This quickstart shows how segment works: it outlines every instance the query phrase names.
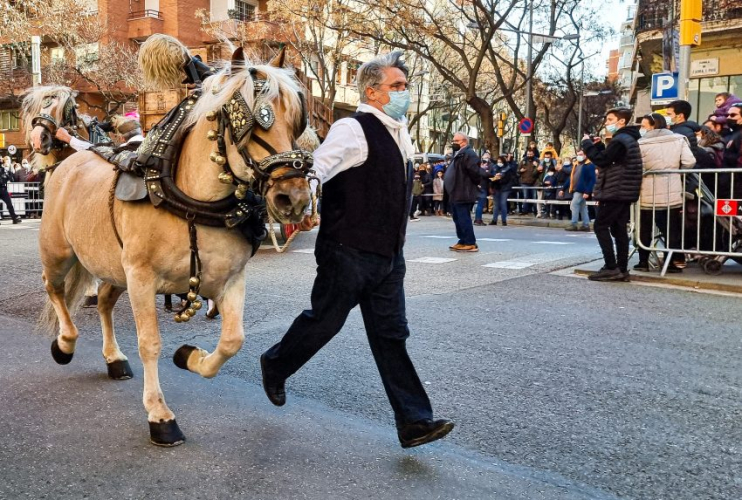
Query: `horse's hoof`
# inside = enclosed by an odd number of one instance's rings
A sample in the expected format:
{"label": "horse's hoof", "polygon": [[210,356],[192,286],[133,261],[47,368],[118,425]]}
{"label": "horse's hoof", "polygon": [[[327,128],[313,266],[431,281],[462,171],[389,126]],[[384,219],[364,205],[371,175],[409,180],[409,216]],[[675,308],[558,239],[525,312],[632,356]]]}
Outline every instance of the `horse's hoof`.
{"label": "horse's hoof", "polygon": [[108,364],[107,362],[108,377],[114,380],[127,380],[133,378],[133,373],[130,366],[128,360],[117,360]]}
{"label": "horse's hoof", "polygon": [[164,447],[172,447],[177,446],[185,442],[185,437],[179,428],[175,420],[156,423],[149,422],[150,432],[150,440],[152,444]]}
{"label": "horse's hoof", "polygon": [[66,365],[72,360],[74,353],[67,354],[62,351],[59,347],[57,339],[55,339],[51,346],[51,353],[53,358],[55,362],[61,365]]}
{"label": "horse's hoof", "polygon": [[173,361],[176,366],[184,370],[188,370],[187,363],[189,357],[192,352],[198,348],[190,345],[183,345],[174,353],[173,357]]}

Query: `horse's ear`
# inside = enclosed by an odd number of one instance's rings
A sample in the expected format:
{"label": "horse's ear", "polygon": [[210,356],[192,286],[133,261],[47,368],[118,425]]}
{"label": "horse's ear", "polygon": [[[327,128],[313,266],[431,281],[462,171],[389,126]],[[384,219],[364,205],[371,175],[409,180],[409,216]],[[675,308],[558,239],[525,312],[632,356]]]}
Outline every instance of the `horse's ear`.
{"label": "horse's ear", "polygon": [[242,47],[238,47],[233,53],[231,59],[231,66],[233,67],[238,66],[242,67],[245,63],[245,56],[244,51]]}
{"label": "horse's ear", "polygon": [[269,65],[277,68],[281,68],[284,66],[285,58],[286,46],[282,45],[278,52],[270,62]]}

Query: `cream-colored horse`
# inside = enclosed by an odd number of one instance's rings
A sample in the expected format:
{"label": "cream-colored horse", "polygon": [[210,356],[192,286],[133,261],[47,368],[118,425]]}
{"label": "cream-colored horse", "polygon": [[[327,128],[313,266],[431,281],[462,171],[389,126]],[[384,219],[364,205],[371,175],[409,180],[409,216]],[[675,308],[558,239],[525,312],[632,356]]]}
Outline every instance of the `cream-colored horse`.
{"label": "cream-colored horse", "polygon": [[[109,190],[114,176],[113,167],[94,153],[85,151],[71,155],[47,177],[44,214],[40,230],[40,248],[44,284],[50,300],[41,325],[58,332],[51,351],[57,363],[66,364],[71,360],[79,333],[71,317],[91,279],[102,280],[97,295],[103,338],[103,352],[111,378],[129,378],[131,374],[126,355],[119,348],[113,331],[112,308],[124,290],[128,290],[136,325],[140,357],[144,368],[143,402],[148,415],[152,443],[171,447],[185,440],[165,400],[158,378],[158,361],[162,346],[156,312],[155,294],[185,293],[189,290],[190,260],[188,222],[161,208],[156,210],[150,202],[115,202],[112,217],[123,244],[117,241],[108,204]],[[257,175],[247,158],[259,161],[292,150],[304,107],[293,74],[272,64],[226,69],[204,81],[203,90],[184,126],[193,126],[183,142],[175,180],[176,187],[192,198],[210,203],[233,195],[236,186],[219,181],[224,168],[212,159],[217,144],[214,140],[215,117],[238,91],[251,108],[256,102],[254,80],[265,80],[259,102],[271,102],[276,120],[267,130],[257,126],[239,142],[233,145],[226,130],[226,157],[234,178],[251,184]],[[215,301],[223,318],[221,336],[213,352],[186,345],[178,350],[176,364],[204,377],[213,378],[228,359],[235,355],[243,344],[243,312],[245,297],[245,266],[252,253],[252,246],[237,230],[197,225],[197,242],[203,268],[199,293]],[[266,205],[272,216],[284,223],[301,221],[310,197],[306,177],[286,174],[299,168],[286,163],[271,171],[270,178],[262,182]],[[28,132],[30,143],[38,148],[49,129],[41,123]],[[47,102],[51,96],[31,90],[24,109],[39,109],[33,104]],[[57,101],[48,114],[56,113],[64,103],[57,92]],[[25,116],[26,124],[34,116]]]}

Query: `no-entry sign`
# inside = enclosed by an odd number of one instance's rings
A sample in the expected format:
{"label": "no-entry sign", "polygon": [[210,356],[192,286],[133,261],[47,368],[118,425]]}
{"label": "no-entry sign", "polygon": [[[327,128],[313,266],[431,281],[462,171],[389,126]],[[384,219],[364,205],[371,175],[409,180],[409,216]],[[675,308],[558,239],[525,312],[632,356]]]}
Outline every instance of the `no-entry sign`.
{"label": "no-entry sign", "polygon": [[726,199],[720,199],[716,201],[716,216],[742,216],[742,200]]}
{"label": "no-entry sign", "polygon": [[524,135],[530,135],[533,131],[533,125],[534,127],[533,121],[529,118],[522,118],[519,122],[518,127],[520,132]]}

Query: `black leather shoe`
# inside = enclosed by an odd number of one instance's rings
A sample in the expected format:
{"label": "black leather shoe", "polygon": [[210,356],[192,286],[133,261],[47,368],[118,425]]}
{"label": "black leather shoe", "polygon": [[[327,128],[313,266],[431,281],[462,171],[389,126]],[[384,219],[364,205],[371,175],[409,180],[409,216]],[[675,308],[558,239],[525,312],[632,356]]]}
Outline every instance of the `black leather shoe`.
{"label": "black leather shoe", "polygon": [[265,363],[265,353],[260,358],[263,388],[269,400],[276,406],[282,406],[286,403],[285,385],[285,381],[279,381],[270,378],[267,374]]}
{"label": "black leather shoe", "polygon": [[433,420],[429,419],[425,419],[405,425],[398,429],[398,435],[402,448],[407,448],[419,446],[442,438],[448,434],[454,427],[454,422],[444,419]]}

